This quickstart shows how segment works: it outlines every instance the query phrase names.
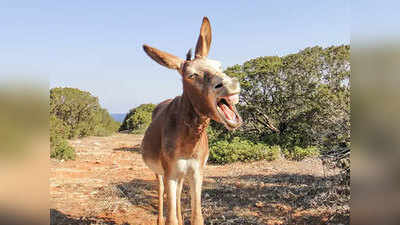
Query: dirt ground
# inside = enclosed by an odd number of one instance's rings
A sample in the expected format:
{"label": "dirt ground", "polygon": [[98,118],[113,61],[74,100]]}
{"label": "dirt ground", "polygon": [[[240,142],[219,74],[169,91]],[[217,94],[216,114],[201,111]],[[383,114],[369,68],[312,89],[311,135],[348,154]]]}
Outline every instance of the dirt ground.
{"label": "dirt ground", "polygon": [[[338,202],[335,196],[340,193],[330,191],[335,184],[334,179],[338,172],[324,169],[320,160],[316,158],[297,162],[289,161],[282,159],[271,162],[263,161],[248,163],[236,163],[222,166],[206,165],[202,196],[203,213],[205,220],[205,224],[266,224],[270,225],[291,224],[349,224],[349,202]],[[129,134],[116,134],[109,137],[89,137],[81,139],[71,140],[70,144],[76,149],[77,157],[76,161],[65,161],[51,160],[50,188],[51,210],[50,208],[51,224],[156,224],[157,210],[157,188],[154,174],[146,167],[141,158],[139,148],[142,136]],[[182,201],[185,224],[190,224],[190,199],[188,187],[185,183]]]}

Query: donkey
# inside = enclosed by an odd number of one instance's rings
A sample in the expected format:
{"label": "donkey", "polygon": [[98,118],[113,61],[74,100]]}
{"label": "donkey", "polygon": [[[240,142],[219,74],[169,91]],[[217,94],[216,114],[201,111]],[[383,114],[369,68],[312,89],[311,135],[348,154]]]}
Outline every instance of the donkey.
{"label": "donkey", "polygon": [[147,45],[142,46],[147,55],[161,65],[178,71],[182,78],[183,88],[183,95],[166,100],[157,105],[152,114],[152,121],[146,131],[141,146],[143,159],[146,164],[155,174],[158,181],[158,196],[159,204],[158,225],[163,224],[163,202],[164,186],[166,187],[167,199],[167,208],[166,225],[183,225],[181,206],[181,194],[184,178],[188,177],[191,193],[191,207],[192,211],[191,224],[196,225],[203,225],[204,221],[201,211],[201,201],[202,171],[209,156],[208,139],[206,131],[211,119],[222,124],[229,130],[234,130],[242,124],[242,120],[235,107],[239,100],[240,85],[237,79],[231,78],[222,72],[220,62],[207,59],[212,37],[210,23],[207,17],[204,17],[202,23],[198,40],[196,46],[194,60],[189,49],[185,60]]}

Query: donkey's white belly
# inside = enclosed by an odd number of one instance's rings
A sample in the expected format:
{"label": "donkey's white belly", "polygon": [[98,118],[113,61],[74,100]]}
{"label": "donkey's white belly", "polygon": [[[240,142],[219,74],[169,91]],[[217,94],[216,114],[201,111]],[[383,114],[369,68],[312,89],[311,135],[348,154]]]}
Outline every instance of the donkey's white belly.
{"label": "donkey's white belly", "polygon": [[[182,177],[189,173],[190,174],[191,174],[199,169],[199,164],[198,160],[194,159],[178,159],[176,162],[175,166],[173,168],[172,174],[176,176],[177,177]],[[162,175],[164,175],[164,171],[160,162],[149,159],[145,160],[147,159],[143,158],[145,163],[151,170],[157,174]]]}
{"label": "donkey's white belly", "polygon": [[199,164],[198,160],[194,159],[178,159],[176,165],[176,171],[177,175],[185,175],[188,173],[193,173],[193,172],[198,170],[199,168]]}

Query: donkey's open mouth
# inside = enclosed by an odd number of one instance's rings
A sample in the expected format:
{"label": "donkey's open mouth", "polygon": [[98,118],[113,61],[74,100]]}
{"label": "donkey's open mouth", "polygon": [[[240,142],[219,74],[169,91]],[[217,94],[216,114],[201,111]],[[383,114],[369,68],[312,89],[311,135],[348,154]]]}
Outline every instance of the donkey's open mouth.
{"label": "donkey's open mouth", "polygon": [[225,125],[228,129],[233,129],[237,128],[241,125],[242,121],[242,120],[239,114],[236,109],[235,104],[237,104],[239,100],[239,96],[238,94],[234,94],[234,95],[225,96],[223,97],[219,97],[217,100],[217,110],[219,114],[220,117]]}

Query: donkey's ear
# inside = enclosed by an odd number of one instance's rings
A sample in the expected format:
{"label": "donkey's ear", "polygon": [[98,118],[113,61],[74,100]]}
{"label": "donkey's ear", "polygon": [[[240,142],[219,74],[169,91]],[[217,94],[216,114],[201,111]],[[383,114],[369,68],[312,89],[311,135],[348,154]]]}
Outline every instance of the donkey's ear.
{"label": "donkey's ear", "polygon": [[195,56],[196,58],[207,57],[209,52],[210,47],[212,38],[211,28],[210,23],[207,17],[204,17],[203,20],[200,31],[200,34],[197,43],[195,52]]}
{"label": "donkey's ear", "polygon": [[181,65],[184,61],[184,60],[178,57],[149,46],[147,45],[143,45],[143,48],[144,50],[147,54],[149,56],[154,60],[163,66],[167,67],[167,68],[179,70],[181,66]]}

